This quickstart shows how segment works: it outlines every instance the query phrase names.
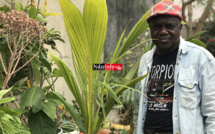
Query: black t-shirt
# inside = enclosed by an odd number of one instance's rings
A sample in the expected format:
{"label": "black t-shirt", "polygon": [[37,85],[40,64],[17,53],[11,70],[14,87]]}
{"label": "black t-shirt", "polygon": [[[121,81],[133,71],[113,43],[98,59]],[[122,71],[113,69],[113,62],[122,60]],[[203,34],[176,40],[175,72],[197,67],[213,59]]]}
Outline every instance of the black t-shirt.
{"label": "black t-shirt", "polygon": [[146,118],[144,128],[147,129],[153,130],[155,132],[173,132],[172,113],[173,98],[174,88],[174,71],[176,62],[176,58],[178,50],[179,49],[177,49],[172,52],[166,55],[158,55],[155,53],[153,57],[153,61],[151,71],[148,82],[147,87],[147,96],[149,97],[148,102]]}

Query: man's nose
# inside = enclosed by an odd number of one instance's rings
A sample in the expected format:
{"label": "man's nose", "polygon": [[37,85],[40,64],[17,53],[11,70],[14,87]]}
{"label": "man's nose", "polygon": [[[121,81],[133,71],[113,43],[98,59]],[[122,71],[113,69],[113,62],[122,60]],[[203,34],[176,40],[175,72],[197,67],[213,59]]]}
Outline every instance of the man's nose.
{"label": "man's nose", "polygon": [[166,28],[164,27],[162,27],[160,31],[160,34],[168,34],[168,32]]}

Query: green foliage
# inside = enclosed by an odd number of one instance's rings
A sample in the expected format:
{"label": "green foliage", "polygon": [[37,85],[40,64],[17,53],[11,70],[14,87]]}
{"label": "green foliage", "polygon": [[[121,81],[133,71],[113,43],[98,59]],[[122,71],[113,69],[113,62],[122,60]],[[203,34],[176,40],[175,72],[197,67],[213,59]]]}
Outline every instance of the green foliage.
{"label": "green foliage", "polygon": [[15,1],[15,8],[14,6],[15,10],[20,11],[18,10],[24,11],[24,8],[22,4],[18,2]]}
{"label": "green foliage", "polygon": [[[51,61],[47,57],[47,49],[44,48],[44,45],[40,50],[38,40],[31,40],[31,43],[24,46],[26,46],[22,52],[20,57],[21,57],[19,62],[17,62],[17,68],[21,67],[32,58],[34,59],[26,66],[19,71],[12,75],[7,85],[9,87],[13,86],[13,93],[20,95],[21,93],[21,100],[20,104],[22,108],[17,110],[13,112],[5,108],[0,108],[0,121],[0,133],[9,134],[24,134],[29,132],[27,127],[23,126],[21,122],[17,122],[20,114],[26,113],[26,115],[29,115],[28,121],[30,129],[32,134],[37,133],[41,134],[46,133],[55,134],[57,130],[56,113],[56,107],[62,103],[58,100],[50,98],[46,98],[47,93],[51,90],[54,91],[53,83],[52,70],[52,65]],[[44,13],[45,7],[41,10],[37,10],[35,7],[30,5],[24,6],[21,3],[15,2],[15,6],[13,10],[23,11],[31,18],[36,20],[45,27],[48,22],[44,19],[47,17]],[[65,41],[60,37],[60,32],[53,29],[46,29],[46,33],[42,43],[45,45],[51,45],[54,50],[57,49],[55,41],[57,40],[63,42]],[[0,53],[2,57],[6,70],[8,67],[9,61],[11,57],[11,53],[8,46],[7,36],[0,35]],[[3,80],[5,79],[6,73],[3,67],[0,63],[0,89],[3,85]],[[0,100],[0,104],[15,100],[15,98],[9,97],[5,98],[5,97]],[[3,11],[6,13],[12,11],[8,6],[4,5],[3,7],[0,7],[0,12]],[[46,80],[49,84],[47,87],[41,88]],[[10,90],[3,90],[1,93],[9,91]],[[27,111],[23,109],[32,109]],[[46,14],[50,16],[54,14]],[[1,25],[1,19],[0,21],[0,27]],[[16,63],[13,64],[13,68]],[[17,128],[11,128],[15,126]]]}
{"label": "green foliage", "polygon": [[79,127],[82,132],[84,132],[85,128],[85,125],[81,116],[76,110],[74,106],[69,104],[70,103],[66,102],[65,98],[60,95],[59,93],[51,91],[48,95],[47,93],[47,98],[57,99],[61,101],[61,104],[62,102],[72,117],[75,121],[76,123]]}
{"label": "green foliage", "polygon": [[199,46],[206,48],[206,46],[203,42],[198,39],[193,39],[189,41]]}
{"label": "green foliage", "polygon": [[41,77],[40,73],[41,67],[41,61],[39,60],[39,56],[36,56],[31,62],[31,66],[34,76],[36,83],[37,84],[39,84],[41,81]]}
{"label": "green foliage", "polygon": [[3,104],[8,102],[13,101],[16,99],[13,97],[2,98],[3,96],[4,95],[11,90],[11,88],[6,90],[1,90],[0,92],[0,96],[1,100],[0,98],[0,104]]}
{"label": "green foliage", "polygon": [[[22,107],[31,106],[36,106],[38,109],[38,107],[42,107],[42,104],[41,106],[43,99],[44,101],[45,96],[44,94],[44,90],[36,86],[33,87],[25,91],[21,96],[20,106]],[[34,109],[33,110],[34,112]]]}
{"label": "green foliage", "polygon": [[0,100],[0,104],[3,104],[8,102],[13,101],[16,99],[12,97],[6,97],[8,98],[3,98]]}
{"label": "green foliage", "polygon": [[187,41],[189,41],[201,35],[207,31],[201,31],[199,32],[198,32],[185,39]]}
{"label": "green foliage", "polygon": [[[6,70],[8,67],[7,62],[8,64],[10,56],[9,50],[6,39],[0,37],[0,45],[1,43],[0,48],[1,55],[5,62],[4,63]],[[1,63],[0,66],[0,71],[3,71],[3,67]],[[1,75],[0,77],[2,77]]]}
{"label": "green foliage", "polygon": [[[4,106],[1,106],[0,109],[0,133],[5,134],[30,134],[30,133],[27,127],[23,126],[18,116],[19,115],[23,113],[23,111],[19,109],[13,110],[8,107]],[[11,101],[15,100],[16,99],[12,97],[8,97],[6,98],[0,99],[0,104],[4,104]],[[0,98],[4,95],[11,90],[11,88],[6,90],[1,90],[0,93]]]}
{"label": "green foliage", "polygon": [[[34,58],[31,62],[31,67],[25,67],[18,72],[12,76],[8,84],[9,88],[10,87],[15,85],[20,86],[20,81],[28,77],[31,81],[36,80],[36,83],[39,84],[41,79],[40,73],[41,69],[45,69],[43,71],[47,73],[47,71],[51,72],[51,66],[48,60],[47,59],[46,51],[48,51],[44,48],[41,49],[43,49],[39,54],[39,55]],[[42,25],[46,25],[45,17],[47,16],[41,16],[41,10],[37,10],[34,6],[28,5],[24,7],[21,3],[17,2],[15,2],[15,10],[20,10],[26,12],[27,15],[31,18],[35,19],[41,23]],[[38,52],[39,48],[38,47],[39,44],[36,44],[36,46],[32,47],[35,41],[33,40],[32,39],[32,44],[27,46],[24,50],[21,56],[22,58],[17,66],[20,67],[34,55]],[[63,42],[65,41],[60,37],[60,32],[55,30],[53,27],[51,30],[47,29],[46,38],[43,40],[45,44],[50,45],[51,45],[53,49],[56,49],[56,45],[55,41],[57,40]],[[0,52],[3,58],[3,61],[6,68],[7,69],[10,57],[10,51],[7,44],[7,39],[1,36],[0,39]],[[4,11],[6,13],[11,11],[11,10],[8,6],[4,5],[5,6],[0,7],[0,11]],[[4,71],[2,66],[0,63],[0,71],[4,76]],[[29,76],[31,71],[33,71],[33,76]],[[1,22],[0,20],[0,24],[1,26]],[[27,55],[25,54],[30,53]],[[30,83],[33,84],[33,82]]]}
{"label": "green foliage", "polygon": [[[7,107],[0,108],[0,111],[4,111],[6,113],[2,114],[1,112],[0,117],[0,127],[1,125],[0,132],[2,132],[4,134],[30,134],[29,130],[26,126],[22,125],[21,121],[20,121],[19,117],[16,116],[19,115]],[[9,110],[13,112],[15,114],[8,114]],[[5,109],[6,109],[8,110],[6,111]],[[5,108],[4,110],[3,108],[4,108]]]}
{"label": "green foliage", "polygon": [[129,47],[140,35],[141,34],[148,29],[149,26],[148,25],[147,21],[146,21],[149,11],[148,12],[143,15],[143,16],[134,27],[131,31],[126,39],[126,40],[123,44],[120,50],[119,49],[118,57],[120,57]]}
{"label": "green foliage", "polygon": [[48,39],[47,37],[44,41],[46,44],[51,46],[53,50],[54,49],[56,48],[56,44],[54,40],[56,40],[60,41],[64,43],[64,40],[61,38],[60,33],[59,31],[54,31],[54,28],[53,28],[49,30],[47,30],[47,35]]}
{"label": "green foliage", "polygon": [[11,88],[9,89],[0,91],[0,98],[4,96],[2,95],[4,95],[11,90]]}
{"label": "green foliage", "polygon": [[[51,134],[56,133],[57,128],[56,115],[56,108],[61,102],[53,97],[52,98],[49,94],[51,93],[45,94],[45,90],[40,88],[36,86],[33,87],[27,90],[21,95],[21,99],[20,106],[22,106],[24,108],[28,107],[32,110],[28,111],[29,116],[28,119],[29,126],[32,134],[44,134],[48,132]],[[60,94],[59,96],[60,96],[63,98]],[[36,130],[39,129],[40,131]]]}
{"label": "green foliage", "polygon": [[198,32],[185,39],[185,40],[193,43],[199,46],[206,48],[205,42],[204,44],[201,40],[197,39],[193,39],[205,33],[207,32],[205,31],[201,31],[199,32]]}
{"label": "green foliage", "polygon": [[13,129],[13,127],[10,121],[11,117],[11,116],[8,115],[4,113],[3,115],[2,112],[4,111],[0,111],[1,112],[0,117],[0,124],[1,132],[4,134],[5,133],[6,134],[10,134],[8,133],[13,134],[15,133]]}
{"label": "green foliage", "polygon": [[206,48],[213,54],[214,57],[215,55],[215,46],[214,48],[215,44],[215,30],[214,32],[215,26],[215,14],[214,12],[213,17],[209,22],[208,21],[206,25],[204,25],[203,29],[207,31],[206,33],[200,36],[200,40],[201,40],[206,44]]}
{"label": "green foliage", "polygon": [[2,87],[4,83],[4,78],[3,80],[2,76],[0,76],[0,89]]}
{"label": "green foliage", "polygon": [[28,13],[29,17],[35,19],[38,13],[37,9],[33,6],[32,5],[28,11]]}
{"label": "green foliage", "polygon": [[5,6],[0,7],[0,11],[4,11],[5,13],[10,11],[11,10],[8,6],[4,5]]}
{"label": "green foliage", "polygon": [[52,102],[44,102],[42,106],[42,109],[44,113],[46,113],[47,116],[53,120],[57,119],[56,118],[56,104]]}
{"label": "green foliage", "polygon": [[75,124],[71,122],[66,121],[62,123],[60,127],[61,128],[63,129],[64,133],[71,132],[77,130],[78,130],[78,126]]}
{"label": "green foliage", "polygon": [[55,122],[49,118],[49,116],[42,111],[40,111],[36,113],[34,113],[30,111],[28,119],[30,129],[31,133],[32,134],[55,134],[57,130],[57,126],[56,122]]}

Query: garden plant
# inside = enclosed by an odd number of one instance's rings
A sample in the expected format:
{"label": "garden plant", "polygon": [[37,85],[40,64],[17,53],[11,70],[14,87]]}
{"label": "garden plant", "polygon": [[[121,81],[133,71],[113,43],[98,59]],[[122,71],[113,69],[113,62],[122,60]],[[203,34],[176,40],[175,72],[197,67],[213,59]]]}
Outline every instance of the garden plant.
{"label": "garden plant", "polygon": [[[52,63],[47,57],[47,50],[43,45],[50,45],[54,50],[58,49],[56,47],[55,40],[63,41],[60,36],[60,32],[53,29],[55,28],[49,29],[46,28],[47,21],[44,19],[48,16],[53,15],[60,15],[57,13],[48,13],[45,9],[47,2],[40,10],[30,4],[25,7],[20,3],[14,2],[12,8],[6,5],[0,7],[0,78],[1,98],[0,132],[4,134],[26,134],[31,132],[33,134],[40,133],[38,134],[49,133],[56,133],[57,129],[56,113],[58,105],[62,104],[61,102],[45,96],[51,91],[55,91],[53,86],[56,79],[54,79],[54,72],[52,69]],[[6,102],[10,102],[12,101],[16,108],[11,109]],[[14,97],[21,96],[20,104]],[[48,86],[44,86],[45,80],[48,84]],[[9,98],[7,92],[9,92]],[[21,121],[19,118],[20,115]]]}

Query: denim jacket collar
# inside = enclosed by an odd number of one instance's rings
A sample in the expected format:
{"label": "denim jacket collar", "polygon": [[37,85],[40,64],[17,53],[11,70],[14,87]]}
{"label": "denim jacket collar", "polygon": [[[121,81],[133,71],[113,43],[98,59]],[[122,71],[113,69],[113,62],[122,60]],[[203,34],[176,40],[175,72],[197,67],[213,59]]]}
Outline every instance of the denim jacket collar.
{"label": "denim jacket collar", "polygon": [[185,53],[189,52],[189,47],[188,47],[186,42],[185,41],[181,36],[180,39],[179,49],[182,54],[187,54]]}
{"label": "denim jacket collar", "polygon": [[[187,45],[185,40],[180,36],[179,53],[180,51],[179,55],[182,54],[187,54],[185,53],[189,52],[189,47]],[[152,62],[153,56],[157,49],[157,48],[158,47],[154,46],[151,51],[153,52],[151,53],[146,57],[146,62],[149,69],[150,67]]]}

